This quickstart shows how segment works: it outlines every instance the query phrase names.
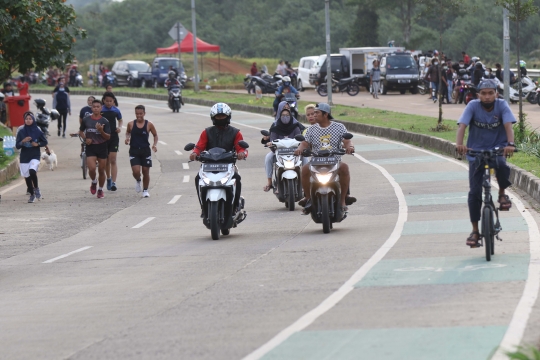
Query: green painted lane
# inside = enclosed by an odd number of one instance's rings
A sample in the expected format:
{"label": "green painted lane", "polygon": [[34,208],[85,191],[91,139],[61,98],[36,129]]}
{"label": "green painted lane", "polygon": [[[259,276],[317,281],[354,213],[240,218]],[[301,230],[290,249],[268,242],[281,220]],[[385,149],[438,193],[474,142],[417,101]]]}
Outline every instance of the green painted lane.
{"label": "green painted lane", "polygon": [[457,171],[453,172],[425,172],[409,173],[391,174],[398,183],[406,183],[443,181],[464,180],[468,180],[468,173],[465,171]]}
{"label": "green painted lane", "polygon": [[355,287],[394,286],[435,285],[486,282],[524,281],[528,275],[529,254],[495,254],[491,262],[486,262],[483,256],[484,252],[481,248],[478,256],[470,257],[446,257],[402,259],[390,259],[379,262]]}
{"label": "green painted lane", "polygon": [[467,205],[468,193],[466,192],[450,192],[446,193],[432,194],[408,195],[405,195],[407,206],[424,206],[433,205],[456,204],[462,204]]}
{"label": "green painted lane", "polygon": [[[405,223],[402,235],[413,235],[434,234],[469,233],[471,228],[471,224],[469,219],[460,219],[456,220],[443,220],[421,221],[411,221]],[[506,231],[527,231],[528,229],[527,223],[523,217],[510,217],[506,218],[500,218],[500,222],[502,227],[502,235]]]}
{"label": "green painted lane", "polygon": [[355,145],[355,152],[368,152],[377,151],[398,150],[404,150],[408,149],[408,148],[402,145],[389,143],[388,144],[384,143],[380,144],[373,144],[359,145]]}
{"label": "green painted lane", "polygon": [[303,331],[295,334],[262,358],[266,360],[298,359],[315,360],[331,359],[350,360],[356,359],[399,360],[411,359],[420,360],[483,360],[487,359],[500,342],[506,330],[506,326],[472,327],[418,328],[384,329],[332,330],[326,331]]}
{"label": "green painted lane", "polygon": [[419,163],[440,162],[444,160],[435,156],[417,156],[415,157],[393,158],[381,159],[375,160],[371,160],[371,162],[381,165],[398,164],[408,164]]}

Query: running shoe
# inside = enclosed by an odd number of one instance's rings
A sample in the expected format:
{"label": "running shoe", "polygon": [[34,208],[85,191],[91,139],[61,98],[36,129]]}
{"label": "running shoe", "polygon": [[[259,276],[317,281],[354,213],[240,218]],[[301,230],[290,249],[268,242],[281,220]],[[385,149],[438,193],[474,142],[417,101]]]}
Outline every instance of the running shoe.
{"label": "running shoe", "polygon": [[109,190],[110,192],[112,185],[112,178],[107,178],[106,182],[107,190]]}
{"label": "running shoe", "polygon": [[40,200],[42,196],[40,192],[40,189],[38,188],[34,188],[34,192],[35,196],[38,200]]}
{"label": "running shoe", "polygon": [[59,128],[58,130],[58,136],[62,135],[61,134],[61,130]]}
{"label": "running shoe", "polygon": [[150,197],[148,190],[144,190],[143,193],[143,198],[147,198]]}
{"label": "running shoe", "polygon": [[116,191],[117,189],[116,183],[114,182],[112,182],[110,190],[112,191]]}
{"label": "running shoe", "polygon": [[135,191],[138,193],[140,193],[142,190],[141,181],[139,180],[137,181],[136,179],[135,187]]}
{"label": "running shoe", "polygon": [[103,189],[102,191],[101,189],[97,191],[97,198],[104,198],[104,194]]}
{"label": "running shoe", "polygon": [[30,196],[30,197],[28,201],[28,203],[34,203],[35,201],[35,195],[33,194],[31,195]]}
{"label": "running shoe", "polygon": [[63,138],[66,138],[66,136],[64,132],[62,135]]}
{"label": "running shoe", "polygon": [[97,187],[97,183],[91,183],[90,191],[92,195],[95,195],[96,193]]}

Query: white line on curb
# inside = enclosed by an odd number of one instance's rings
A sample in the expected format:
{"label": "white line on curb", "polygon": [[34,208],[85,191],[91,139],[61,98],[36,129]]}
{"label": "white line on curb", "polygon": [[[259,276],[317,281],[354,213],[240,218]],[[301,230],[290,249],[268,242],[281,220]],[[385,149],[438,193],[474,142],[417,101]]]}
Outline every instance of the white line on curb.
{"label": "white line on curb", "polygon": [[185,183],[189,182],[190,177],[189,175],[185,175],[183,178],[183,182]]}
{"label": "white line on curb", "polygon": [[175,150],[175,153],[178,155],[182,155],[182,154],[179,150]]}
{"label": "white line on curb", "polygon": [[176,195],[166,204],[175,204],[181,197],[181,195]]}
{"label": "white line on curb", "polygon": [[167,145],[168,144],[162,141],[158,141],[159,143],[163,145]]}
{"label": "white line on curb", "polygon": [[21,181],[13,185],[8,187],[4,190],[0,192],[0,195],[3,195],[12,190],[16,188],[26,182],[22,181]]}
{"label": "white line on curb", "polygon": [[188,170],[189,168],[189,164],[188,163],[184,163],[182,164],[183,168],[183,169]]}
{"label": "white line on curb", "polygon": [[66,258],[67,257],[73,254],[81,252],[86,250],[92,248],[92,246],[88,246],[81,248],[71,252],[67,253],[54,258],[43,262],[44,264],[51,263],[60,259]]}
{"label": "white line on curb", "polygon": [[155,217],[150,217],[146,219],[133,227],[131,228],[135,229],[143,227],[145,225],[155,219]]}

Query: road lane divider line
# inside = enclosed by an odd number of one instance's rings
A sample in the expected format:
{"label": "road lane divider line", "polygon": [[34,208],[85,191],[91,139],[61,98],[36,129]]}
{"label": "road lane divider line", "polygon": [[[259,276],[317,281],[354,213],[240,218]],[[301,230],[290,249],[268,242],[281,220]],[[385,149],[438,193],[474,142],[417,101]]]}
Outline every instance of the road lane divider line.
{"label": "road lane divider line", "polygon": [[158,141],[159,143],[163,145],[167,145],[168,144],[163,141]]}
{"label": "road lane divider line", "polygon": [[180,150],[175,150],[175,153],[178,155],[182,155],[182,152],[178,151]]}
{"label": "road lane divider line", "polygon": [[81,248],[65,254],[59,256],[49,260],[42,262],[44,264],[48,264],[67,257],[76,253],[78,253],[86,250],[92,248],[92,246],[86,246]]}
{"label": "road lane divider line", "polygon": [[182,163],[183,169],[185,170],[189,170],[189,164],[187,163]]}
{"label": "road lane divider line", "polygon": [[190,177],[189,175],[185,175],[183,178],[183,182],[185,183],[189,182]]}
{"label": "road lane divider line", "polygon": [[175,204],[181,197],[181,195],[176,195],[166,204]]}
{"label": "road lane divider line", "polygon": [[143,227],[145,225],[155,219],[155,217],[150,217],[148,218],[134,226],[131,228],[135,229]]}
{"label": "road lane divider line", "polygon": [[399,185],[386,169],[379,165],[371,162],[358,154],[353,154],[359,160],[378,169],[387,180],[393,188],[398,201],[398,218],[394,228],[388,239],[384,243],[340,288],[324,300],[316,307],[279,333],[273,338],[250,354],[243,358],[243,360],[251,360],[260,359],[282,343],[294,334],[301,331],[310,325],[317,319],[331,309],[353,290],[355,289],[354,285],[361,281],[372,268],[384,258],[386,254],[390,251],[400,238],[408,216],[408,209],[403,191]]}

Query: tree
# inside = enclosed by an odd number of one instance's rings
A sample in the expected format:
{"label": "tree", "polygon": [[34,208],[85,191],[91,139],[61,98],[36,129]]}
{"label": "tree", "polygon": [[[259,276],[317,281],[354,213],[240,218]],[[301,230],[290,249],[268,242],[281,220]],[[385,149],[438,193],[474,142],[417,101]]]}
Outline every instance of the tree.
{"label": "tree", "polygon": [[516,48],[518,69],[517,73],[518,77],[519,99],[519,137],[524,136],[525,126],[525,120],[522,108],[522,89],[520,63],[520,23],[525,20],[530,16],[538,13],[539,8],[534,5],[534,0],[497,0],[496,4],[508,10],[510,20],[514,21],[516,25]]}
{"label": "tree", "polygon": [[358,5],[357,15],[349,36],[348,45],[352,47],[362,47],[379,46],[378,41],[374,33],[378,27],[378,15],[375,8],[371,7],[369,3],[363,2]]}
{"label": "tree", "polygon": [[16,68],[22,73],[32,68],[42,70],[50,66],[63,67],[65,63],[71,62],[73,58],[71,49],[78,36],[85,37],[85,31],[75,26],[75,13],[72,7],[64,4],[65,0],[19,0],[15,1],[9,0],[0,0],[0,80],[8,79]]}

